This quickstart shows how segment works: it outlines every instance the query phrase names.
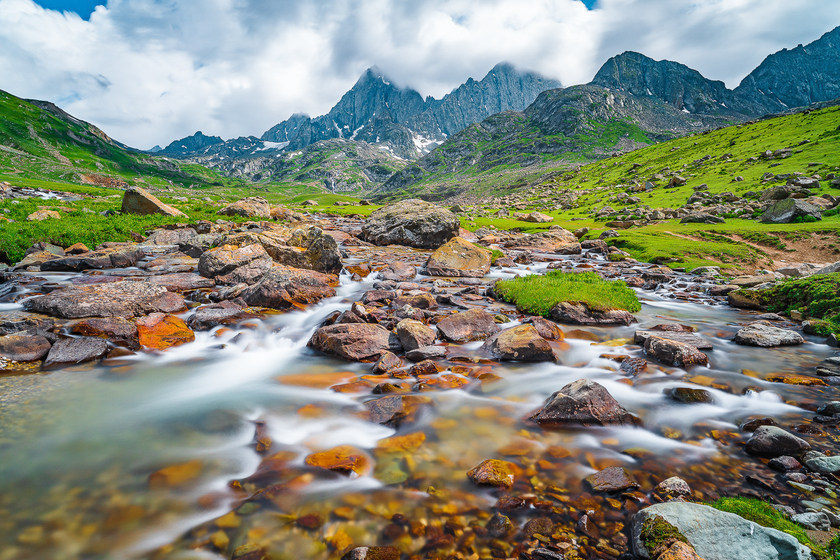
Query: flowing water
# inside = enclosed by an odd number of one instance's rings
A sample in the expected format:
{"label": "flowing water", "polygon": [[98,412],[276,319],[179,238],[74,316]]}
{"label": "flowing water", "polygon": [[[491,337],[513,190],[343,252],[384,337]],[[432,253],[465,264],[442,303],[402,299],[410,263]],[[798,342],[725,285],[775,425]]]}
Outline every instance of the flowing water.
{"label": "flowing water", "polygon": [[[549,514],[585,557],[607,557],[626,548],[624,517],[646,501],[642,494],[616,499],[590,494],[581,479],[611,464],[627,467],[646,493],[666,477],[678,475],[688,481],[698,498],[712,499],[727,486],[750,488],[744,476],[754,476],[770,485],[751,488],[793,503],[816,496],[801,494],[743,451],[744,434],[738,427],[746,418],[770,416],[787,428],[812,416],[807,410],[836,397],[835,387],[796,386],[764,381],[769,373],[806,373],[837,351],[812,338],[799,348],[762,349],[734,345],[732,336],[752,315],[728,307],[673,299],[674,290],[638,291],[643,303],[638,325],[625,328],[565,328],[566,340],[552,342],[560,363],[500,364],[485,360],[478,343],[450,347],[445,371],[411,392],[429,400],[397,429],[370,422],[363,413],[373,386],[386,380],[410,391],[417,381],[368,377],[371,366],[332,359],[308,349],[305,342],[330,313],[347,308],[375,283],[373,275],[357,283],[343,275],[339,295],[305,309],[197,334],[195,342],[162,352],[145,352],[48,372],[7,372],[0,387],[10,395],[22,382],[30,393],[0,410],[0,559],[230,558],[236,548],[254,542],[274,558],[336,558],[351,545],[395,544],[405,552],[428,555],[472,547],[482,556],[510,557],[518,538],[481,539],[499,496],[521,496],[529,505],[510,514],[515,525]],[[644,428],[587,428],[546,431],[522,421],[552,393],[582,377],[595,380],[643,421]],[[635,330],[667,322],[690,324],[716,345],[709,354],[712,366],[683,369],[652,365],[632,378],[609,355],[644,355],[631,341]],[[492,457],[509,461],[517,466],[517,481],[511,490],[481,489],[470,482],[465,472]],[[359,472],[349,476],[306,465],[306,456],[338,446],[353,446]],[[704,387],[713,394],[714,404],[683,405],[667,400],[662,390],[674,386]],[[822,449],[836,448],[836,432],[803,436]],[[575,532],[583,512],[588,512],[600,534]],[[510,306],[492,302],[492,311],[510,315],[514,327],[522,317]],[[389,448],[383,439],[414,434],[423,438]],[[68,282],[74,275],[40,275],[51,283]],[[151,474],[174,465],[163,485]],[[0,303],[0,311],[20,309],[20,293],[14,302]],[[525,273],[524,265],[494,276]],[[339,379],[358,382],[334,391]],[[824,493],[815,498],[837,505],[833,496]]]}

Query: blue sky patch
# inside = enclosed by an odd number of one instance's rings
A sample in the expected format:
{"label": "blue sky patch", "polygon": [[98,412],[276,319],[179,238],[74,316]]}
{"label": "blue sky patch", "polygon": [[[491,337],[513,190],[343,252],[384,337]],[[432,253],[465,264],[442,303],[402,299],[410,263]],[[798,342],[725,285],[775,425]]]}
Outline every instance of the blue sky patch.
{"label": "blue sky patch", "polygon": [[586,6],[589,10],[593,9],[597,1],[598,0],[581,0]]}
{"label": "blue sky patch", "polygon": [[[40,5],[45,8],[63,12],[65,11],[74,12],[80,15],[83,19],[88,20],[90,16],[97,6],[106,4],[106,0],[34,0]],[[593,0],[585,0],[589,2]]]}

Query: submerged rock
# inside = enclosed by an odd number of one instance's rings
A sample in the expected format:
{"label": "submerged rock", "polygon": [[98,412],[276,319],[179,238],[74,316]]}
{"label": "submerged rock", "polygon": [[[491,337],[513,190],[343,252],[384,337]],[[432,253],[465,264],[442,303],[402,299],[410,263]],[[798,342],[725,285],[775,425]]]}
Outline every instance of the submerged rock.
{"label": "submerged rock", "polygon": [[418,199],[410,199],[383,207],[373,212],[362,227],[361,238],[376,245],[389,245],[394,244],[420,248],[438,248],[457,235],[460,229],[460,222],[457,216],[448,210]]}
{"label": "submerged rock", "polygon": [[596,382],[584,378],[567,385],[550,397],[539,411],[529,418],[542,427],[558,427],[574,425],[583,426],[634,426],[639,424],[639,420],[620,405],[605,388]]}
{"label": "submerged rock", "polygon": [[586,482],[595,490],[601,492],[616,492],[633,488],[634,489],[640,486],[625,468],[621,467],[609,467],[585,478]]}
{"label": "submerged rock", "polygon": [[352,361],[372,362],[377,360],[386,352],[399,353],[402,348],[397,336],[378,325],[353,323],[349,324],[335,324],[319,328],[310,339],[307,346],[324,353]]}
{"label": "submerged rock", "polygon": [[547,361],[557,361],[558,359],[548,342],[542,338],[534,327],[526,324],[504,330],[494,335],[485,342],[483,348],[495,357],[501,360],[536,362]]}
{"label": "submerged rock", "polygon": [[476,246],[462,238],[455,237],[439,248],[430,256],[426,264],[426,268],[429,274],[433,276],[458,277],[471,277],[482,278],[489,272],[491,264],[491,255],[490,251]]}
{"label": "submerged rock", "polygon": [[195,341],[195,334],[182,319],[176,316],[162,313],[154,313],[137,320],[136,324],[140,345],[147,348],[162,350],[168,348]]}

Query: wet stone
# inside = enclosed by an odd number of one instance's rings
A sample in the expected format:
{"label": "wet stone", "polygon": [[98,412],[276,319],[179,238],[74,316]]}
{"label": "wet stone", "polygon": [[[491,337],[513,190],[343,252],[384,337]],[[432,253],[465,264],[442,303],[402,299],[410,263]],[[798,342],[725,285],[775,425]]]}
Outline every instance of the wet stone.
{"label": "wet stone", "polygon": [[807,468],[811,471],[823,474],[835,474],[840,472],[840,456],[833,456],[829,457],[814,451],[810,451],[803,456],[802,460]]}
{"label": "wet stone", "polygon": [[371,372],[377,375],[385,374],[402,366],[402,360],[392,352],[388,351],[383,353],[373,367]]}
{"label": "wet stone", "polygon": [[664,391],[664,394],[674,401],[686,404],[694,404],[713,403],[714,399],[712,395],[708,390],[682,387],[677,387],[675,388],[669,388]]}
{"label": "wet stone", "polygon": [[365,405],[368,411],[369,421],[395,428],[406,422],[411,422],[422,408],[431,404],[431,399],[427,397],[411,396],[389,396],[366,402]]}
{"label": "wet stone", "polygon": [[549,517],[540,517],[529,521],[523,526],[522,531],[530,538],[537,534],[548,536],[553,534],[554,528],[554,523]]}
{"label": "wet stone", "polygon": [[432,345],[436,337],[436,333],[431,329],[419,321],[410,319],[405,319],[396,325],[396,333],[403,348],[407,351],[413,350]]}
{"label": "wet stone", "polygon": [[772,459],[768,462],[768,466],[772,469],[777,471],[784,472],[796,470],[802,468],[802,464],[798,460],[793,457],[787,456],[780,456]]}
{"label": "wet stone", "polygon": [[386,267],[379,271],[383,279],[398,282],[403,282],[413,280],[417,274],[416,268],[406,263],[397,261],[388,264]]}
{"label": "wet stone", "polygon": [[665,495],[672,496],[687,496],[691,494],[691,489],[686,481],[678,477],[674,476],[667,479],[661,482],[655,487],[654,492]]}
{"label": "wet stone", "polygon": [[322,327],[315,332],[307,345],[318,351],[352,361],[372,362],[378,360],[384,352],[397,353],[402,348],[398,337],[380,326],[371,324],[335,324]]}
{"label": "wet stone", "polygon": [[56,322],[52,318],[45,315],[30,313],[23,311],[7,311],[0,314],[0,335],[6,335],[31,330],[51,330]]}
{"label": "wet stone", "polygon": [[47,295],[26,300],[24,307],[28,310],[65,318],[110,317],[134,317],[156,312],[170,313],[185,310],[186,306],[183,297],[170,292],[161,286],[156,286],[140,281],[121,281],[112,283],[72,286],[53,291]]}
{"label": "wet stone", "polygon": [[443,339],[460,344],[472,341],[481,340],[498,333],[500,329],[494,320],[493,316],[481,309],[473,309],[450,315],[439,321],[436,326]]}
{"label": "wet stone", "polygon": [[341,560],[400,560],[401,556],[401,552],[398,548],[389,546],[383,547],[359,547],[355,548],[343,556]]}
{"label": "wet stone", "polygon": [[672,340],[661,338],[657,336],[650,336],[644,344],[645,352],[659,361],[668,365],[683,367],[694,365],[708,365],[708,357],[694,347],[689,345]]}
{"label": "wet stone", "polygon": [[638,424],[638,419],[621,406],[604,387],[594,381],[583,379],[569,384],[551,396],[540,410],[529,419],[544,427],[557,427],[573,425],[588,426],[603,426],[616,425],[633,426]]}
{"label": "wet stone", "polygon": [[474,468],[467,472],[467,476],[475,483],[479,485],[508,487],[514,484],[516,467],[511,463],[501,460],[491,459],[484,461]]}
{"label": "wet stone", "polygon": [[779,328],[768,325],[761,322],[757,322],[749,325],[738,331],[734,339],[737,344],[762,347],[774,347],[781,346],[800,345],[804,343],[803,337],[794,331]]}
{"label": "wet stone", "polygon": [[138,333],[135,324],[122,317],[109,317],[107,318],[90,318],[81,320],[74,323],[71,328],[73,333],[85,336],[98,337],[106,339],[114,343],[124,344],[132,348],[139,348],[138,337]]}
{"label": "wet stone", "polygon": [[148,316],[138,319],[136,323],[140,345],[146,348],[161,350],[195,341],[195,334],[182,319],[176,316],[159,313],[154,313]]}
{"label": "wet stone", "polygon": [[605,469],[587,477],[586,480],[594,490],[607,493],[616,492],[633,488],[639,488],[639,485],[626,469],[622,467],[609,467]]}
{"label": "wet stone", "polygon": [[485,528],[490,536],[498,538],[505,536],[513,530],[513,525],[510,519],[506,516],[496,512],[490,519],[485,526]]}
{"label": "wet stone", "polygon": [[713,348],[712,343],[690,332],[659,331],[651,330],[649,331],[636,331],[634,335],[634,340],[635,344],[644,345],[647,340],[652,336],[681,343],[686,344],[700,350]]}
{"label": "wet stone", "polygon": [[616,310],[602,311],[590,309],[586,305],[572,302],[560,302],[550,311],[551,319],[559,323],[566,324],[594,326],[628,326],[636,321],[632,314],[623,310]]}
{"label": "wet stone", "polygon": [[758,427],[763,426],[778,426],[778,423],[774,419],[767,417],[761,418],[754,418],[747,421],[741,424],[740,429],[747,432],[754,432]]}
{"label": "wet stone", "polygon": [[80,363],[95,360],[104,357],[108,352],[109,348],[107,342],[101,338],[87,337],[75,338],[62,339],[56,342],[50,350],[44,365],[47,367]]}
{"label": "wet stone", "polygon": [[482,347],[492,355],[500,360],[533,362],[550,361],[557,361],[558,359],[548,342],[542,338],[534,327],[526,324],[504,330],[488,339]]}
{"label": "wet stone", "polygon": [[531,324],[542,338],[549,340],[564,340],[564,334],[557,324],[549,320],[542,317],[533,317],[526,320],[525,323]]}
{"label": "wet stone", "polygon": [[776,457],[786,455],[791,455],[796,456],[811,449],[810,444],[804,440],[780,428],[773,426],[760,426],[755,431],[746,444],[746,449],[748,453],[759,456],[768,457]]}
{"label": "wet stone", "polygon": [[0,357],[9,360],[17,362],[27,362],[39,360],[46,356],[50,350],[51,346],[50,342],[43,336],[39,335],[32,336],[14,334],[0,337]]}
{"label": "wet stone", "polygon": [[429,359],[442,358],[446,357],[447,353],[446,347],[442,346],[429,346],[418,349],[409,351],[405,354],[406,359],[415,362],[423,361]]}

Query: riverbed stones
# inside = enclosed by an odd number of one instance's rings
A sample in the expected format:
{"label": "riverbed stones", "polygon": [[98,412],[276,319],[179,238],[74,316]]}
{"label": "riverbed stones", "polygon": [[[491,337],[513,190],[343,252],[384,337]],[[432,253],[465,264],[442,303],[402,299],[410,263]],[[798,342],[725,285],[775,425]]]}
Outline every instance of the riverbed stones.
{"label": "riverbed stones", "polygon": [[565,386],[559,391],[552,394],[540,410],[529,418],[542,427],[585,426],[634,426],[639,423],[638,419],[621,406],[603,386],[594,381],[586,379],[581,379]]}
{"label": "riverbed stones", "polygon": [[269,219],[271,211],[270,206],[267,200],[261,197],[246,197],[228,205],[218,211],[217,214],[224,216],[255,217]]}
{"label": "riverbed stones", "polygon": [[551,346],[538,332],[532,325],[525,324],[504,330],[487,339],[483,347],[487,352],[496,358],[505,361],[523,361],[530,362],[557,361],[558,359]]}
{"label": "riverbed stones", "polygon": [[461,237],[455,237],[434,251],[426,263],[427,272],[433,276],[482,278],[489,272],[491,264],[491,255],[490,251],[476,246]]}
{"label": "riverbed stones", "polygon": [[623,310],[605,310],[605,311],[593,309],[582,303],[572,302],[560,302],[550,310],[550,316],[555,322],[566,324],[593,326],[628,326],[636,321],[635,317],[627,311]]}
{"label": "riverbed stones", "polygon": [[363,226],[360,237],[365,241],[378,245],[403,245],[418,248],[436,249],[459,234],[460,222],[457,216],[448,210],[418,199],[410,199],[383,207],[373,212]]}
{"label": "riverbed stones", "polygon": [[258,236],[269,256],[277,263],[296,268],[313,270],[326,273],[337,274],[342,270],[341,254],[334,238],[316,227],[312,227],[307,230],[299,229],[295,230],[287,241],[287,245],[270,241],[267,235]]}
{"label": "riverbed stones", "polygon": [[183,297],[168,291],[163,287],[154,285],[141,281],[121,281],[111,283],[87,285],[76,285],[56,290],[44,296],[33,298],[24,302],[24,306],[27,310],[65,318],[110,317],[134,317],[156,312],[171,313],[185,310],[186,306]]}
{"label": "riverbed stones", "polygon": [[394,428],[398,428],[401,424],[413,421],[420,410],[427,406],[431,405],[432,401],[429,397],[424,397],[409,395],[404,395],[400,396],[391,396],[379,398],[365,403],[365,407],[368,411],[368,417],[371,422],[385,425]]}
{"label": "riverbed stones", "polygon": [[803,337],[797,332],[772,326],[762,321],[758,321],[750,324],[738,331],[734,339],[737,344],[762,347],[771,347],[800,345],[805,342]]}
{"label": "riverbed stones", "polygon": [[754,432],[746,444],[746,451],[750,454],[763,457],[796,456],[811,450],[810,444],[806,441],[776,426],[760,426]]}
{"label": "riverbed stones", "polygon": [[138,347],[138,334],[137,329],[134,323],[122,317],[107,317],[105,318],[88,318],[77,321],[72,324],[71,331],[75,334],[91,337],[96,337],[103,338],[117,344],[123,344],[133,348]]}
{"label": "riverbed stones", "polygon": [[808,469],[814,472],[822,474],[835,474],[840,473],[840,456],[827,456],[821,453],[814,451],[809,451],[802,456],[802,461]]}
{"label": "riverbed stones", "polygon": [[187,217],[184,213],[177,209],[160,201],[159,199],[144,189],[137,187],[129,187],[124,193],[121,206],[121,212],[125,214],[131,214],[144,215],[159,214],[167,216],[180,217]]}
{"label": "riverbed stones", "polygon": [[674,401],[685,404],[710,404],[714,402],[714,398],[710,392],[704,389],[684,387],[672,387],[664,390],[664,394]]}
{"label": "riverbed stones", "polygon": [[18,310],[6,311],[0,314],[0,335],[5,335],[18,333],[22,331],[35,330],[50,330],[54,327],[55,323],[54,319],[45,315],[30,313]]}
{"label": "riverbed stones", "polygon": [[625,490],[639,488],[640,486],[626,468],[614,466],[602,470],[585,478],[585,481],[595,490],[599,492],[611,493]]}
{"label": "riverbed stones", "polygon": [[252,318],[259,315],[250,312],[244,307],[238,303],[230,301],[224,301],[217,304],[213,304],[199,307],[189,319],[187,323],[191,329],[201,331],[209,330],[220,325],[228,325],[235,324],[243,320]]}
{"label": "riverbed stones", "polygon": [[417,275],[417,271],[415,267],[406,263],[395,261],[387,265],[381,270],[379,272],[383,280],[387,281],[402,282],[412,281]]}
{"label": "riverbed stones", "polygon": [[49,260],[40,265],[41,271],[63,271],[78,272],[91,269],[123,268],[135,266],[137,262],[145,256],[142,248],[132,244],[127,244],[122,246],[112,247],[75,255],[65,256]]}
{"label": "riverbed stones", "polygon": [[688,483],[680,477],[674,476],[659,483],[654,489],[654,493],[664,496],[687,496],[691,495],[691,489]]}
{"label": "riverbed stones", "polygon": [[466,473],[467,475],[475,484],[487,486],[502,487],[508,487],[512,486],[515,480],[515,476],[516,466],[506,461],[494,459],[484,461]]}
{"label": "riverbed stones", "polygon": [[261,244],[254,243],[241,247],[226,245],[212,249],[202,254],[199,259],[198,269],[199,275],[209,278],[214,278],[231,272],[240,267],[247,265],[256,260],[271,260]]}
{"label": "riverbed stones", "polygon": [[650,356],[665,364],[678,367],[686,367],[694,365],[708,365],[708,357],[693,346],[683,343],[656,336],[650,336],[644,343],[645,353]]}
{"label": "riverbed stones", "polygon": [[176,316],[162,313],[153,313],[148,316],[138,319],[136,323],[140,345],[146,348],[161,350],[195,341],[195,334],[182,319]]}
{"label": "riverbed stones", "polygon": [[398,337],[403,348],[408,351],[432,345],[436,337],[436,332],[419,321],[411,319],[404,319],[398,323],[395,330]]}
{"label": "riverbed stones", "polygon": [[727,293],[728,304],[733,307],[750,310],[757,310],[762,311],[766,309],[766,305],[759,292],[754,290],[742,289],[736,289]]}
{"label": "riverbed stones", "polygon": [[338,280],[336,276],[308,270],[297,269],[280,265],[276,265],[255,284],[245,289],[240,296],[249,306],[277,309],[286,309],[305,304],[316,303],[322,299],[335,296],[336,292],[333,286],[338,285]]}
{"label": "riverbed stones", "polygon": [[525,323],[530,324],[535,328],[541,337],[547,340],[562,340],[566,337],[563,332],[556,323],[542,317],[533,317],[525,320]]}
{"label": "riverbed stones", "polygon": [[495,322],[494,317],[482,309],[475,308],[448,316],[438,322],[436,326],[443,339],[460,344],[478,340],[483,340],[499,332],[500,328]]}
{"label": "riverbed stones", "polygon": [[428,293],[424,292],[422,293],[407,293],[394,298],[392,305],[395,309],[404,307],[406,305],[416,309],[434,309],[438,308],[438,304],[434,296]]}
{"label": "riverbed stones", "polygon": [[341,560],[400,560],[401,556],[401,552],[399,548],[391,546],[382,546],[380,547],[356,547],[343,556]]}
{"label": "riverbed stones", "polygon": [[734,514],[717,510],[709,506],[693,503],[672,501],[647,507],[633,516],[631,523],[631,539],[633,552],[639,557],[646,559],[650,557],[640,538],[642,525],[648,519],[659,516],[672,525],[685,537],[694,548],[699,556],[706,559],[725,560],[810,560],[811,551],[791,536],[778,530],[763,527]]}
{"label": "riverbed stones", "polygon": [[713,348],[713,344],[705,339],[690,332],[670,331],[636,331],[634,334],[634,343],[640,345],[644,345],[648,338],[652,336],[689,345],[700,350]]}
{"label": "riverbed stones", "polygon": [[103,339],[96,337],[84,337],[80,338],[70,338],[58,340],[51,348],[44,363],[44,367],[74,364],[95,360],[104,357],[108,352],[109,348],[107,342]]}
{"label": "riverbed stones", "polygon": [[398,337],[379,325],[351,323],[352,324],[335,324],[322,327],[315,332],[307,344],[312,349],[350,361],[373,362],[379,359],[383,353],[388,352],[396,353],[401,351],[402,347]]}
{"label": "riverbed stones", "polygon": [[28,362],[40,360],[50,351],[51,345],[49,341],[43,336],[39,335],[27,335],[13,334],[0,337],[0,358],[7,360],[18,362]]}
{"label": "riverbed stones", "polygon": [[402,366],[402,360],[392,352],[388,351],[382,353],[372,369],[372,373],[376,375],[382,375],[399,368]]}
{"label": "riverbed stones", "polygon": [[807,512],[791,516],[792,521],[801,525],[806,529],[813,531],[830,531],[832,526],[830,519],[826,513],[820,512]]}
{"label": "riverbed stones", "polygon": [[211,288],[215,286],[215,282],[213,280],[194,273],[172,273],[155,276],[151,276],[147,280],[150,284],[162,286],[172,292],[180,292],[205,288]]}

